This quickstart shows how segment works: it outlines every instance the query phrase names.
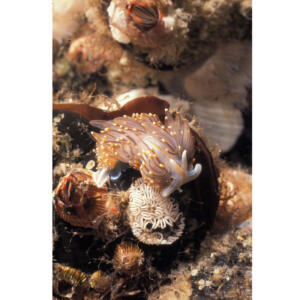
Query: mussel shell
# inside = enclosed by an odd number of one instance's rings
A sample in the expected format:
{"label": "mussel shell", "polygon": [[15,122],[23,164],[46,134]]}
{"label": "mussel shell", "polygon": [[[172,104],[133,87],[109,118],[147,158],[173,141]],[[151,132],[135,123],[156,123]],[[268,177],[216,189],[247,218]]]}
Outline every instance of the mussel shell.
{"label": "mussel shell", "polygon": [[[53,165],[55,166],[61,163],[81,163],[84,168],[86,164],[92,160],[96,162],[96,158],[94,153],[92,150],[95,148],[96,144],[92,137],[90,133],[92,127],[86,119],[82,117],[78,118],[78,115],[63,109],[61,110],[57,109],[53,111],[53,116],[54,120],[59,119],[58,121],[54,121],[55,126],[57,130],[57,133],[53,132],[53,144],[54,148],[53,153]],[[65,150],[65,146],[62,142],[64,137],[67,137],[66,141],[67,145],[68,151]],[[81,154],[78,156],[73,155],[75,150]],[[54,181],[54,185],[58,183]]]}
{"label": "mussel shell", "polygon": [[218,171],[215,165],[211,154],[209,150],[203,141],[196,132],[193,131],[196,143],[196,149],[195,156],[196,162],[200,162],[202,165],[202,171],[199,176],[196,180],[192,181],[193,189],[199,201],[203,201],[204,205],[204,209],[206,212],[206,222],[209,228],[211,228],[214,222],[219,203],[219,199],[218,176],[219,176]]}
{"label": "mussel shell", "polygon": [[[199,201],[204,203],[204,207],[206,219],[205,222],[210,229],[214,221],[219,202],[218,187],[218,172],[213,160],[211,153],[200,136],[194,131],[193,132],[196,142],[196,151],[195,155],[196,163],[199,162],[202,166],[202,171],[199,177],[191,183],[190,187],[192,188],[192,194],[196,195]],[[110,120],[122,115],[131,115],[134,113],[156,113],[163,120],[165,113],[165,108],[169,108],[169,103],[164,100],[154,97],[147,96],[149,97],[143,97],[137,98],[127,103],[117,111],[109,112],[84,104],[57,104],[52,108],[56,109],[70,111],[76,113],[89,120],[97,120],[101,119],[106,120]]]}
{"label": "mussel shell", "polygon": [[[195,136],[195,143],[196,151],[195,158],[202,166],[202,172],[197,179],[182,186],[182,192],[177,191],[172,195],[178,202],[182,213],[185,218],[185,228],[181,237],[175,242],[170,245],[164,245],[160,246],[141,243],[132,233],[129,225],[123,220],[117,224],[117,230],[116,235],[112,235],[103,227],[108,232],[109,236],[106,240],[99,236],[95,236],[95,230],[87,228],[75,227],[59,218],[55,218],[54,224],[57,235],[54,245],[53,257],[57,262],[65,264],[89,274],[96,272],[101,264],[101,270],[111,277],[112,283],[105,292],[109,298],[115,286],[122,282],[122,290],[141,291],[141,294],[149,295],[150,289],[157,288],[168,275],[171,269],[177,267],[179,262],[194,261],[199,254],[200,246],[207,232],[214,220],[219,201],[218,194],[218,173],[211,154],[202,139],[196,131],[192,131]],[[169,107],[168,102],[154,97],[141,97],[126,103],[119,111],[109,112],[85,105],[68,104],[54,106],[62,112],[68,110],[64,115],[72,114],[73,130],[78,119],[88,125],[88,120],[101,119],[109,120],[125,114],[130,116],[135,112],[157,113],[163,121],[165,109]],[[144,253],[144,263],[135,265],[129,269],[116,267],[114,256],[117,245],[123,242],[137,244]],[[130,174],[130,167],[114,184],[109,187],[112,191],[128,188],[127,183],[136,180],[135,174]],[[81,128],[77,128],[74,142],[79,142],[75,139],[80,139],[80,132]],[[87,152],[91,152],[96,146],[94,140]],[[90,287],[89,293],[103,293]],[[135,280],[123,280],[136,275]],[[90,124],[87,128],[97,131]],[[81,163],[81,159],[85,159],[84,154],[77,163]],[[85,109],[82,115],[81,107]],[[66,123],[64,129],[68,129]]]}

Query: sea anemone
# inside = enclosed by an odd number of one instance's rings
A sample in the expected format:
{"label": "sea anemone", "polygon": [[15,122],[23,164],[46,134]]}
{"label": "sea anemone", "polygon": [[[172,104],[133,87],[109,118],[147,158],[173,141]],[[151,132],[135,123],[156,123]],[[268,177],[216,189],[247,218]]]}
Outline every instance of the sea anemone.
{"label": "sea anemone", "polygon": [[188,124],[187,120],[182,118],[178,112],[173,116],[166,108],[166,114],[163,123],[156,114],[135,113],[130,117],[125,115],[122,117],[118,117],[110,121],[97,120],[90,123],[94,126],[103,129],[100,133],[92,133],[98,144],[97,151],[98,165],[99,171],[95,174],[94,179],[100,188],[109,179],[109,170],[114,169],[118,161],[126,163],[140,171],[145,181],[150,185],[155,185],[157,189],[162,189],[161,193],[163,197],[167,197],[184,184],[197,178],[201,172],[202,167],[200,163],[193,165],[195,152],[194,137]]}
{"label": "sea anemone", "polygon": [[179,206],[173,199],[162,197],[158,190],[144,183],[143,179],[139,178],[131,186],[129,190],[129,198],[128,215],[129,221],[133,234],[142,242],[146,244],[156,245],[171,244],[175,242],[182,234],[185,226],[183,214],[179,210]]}

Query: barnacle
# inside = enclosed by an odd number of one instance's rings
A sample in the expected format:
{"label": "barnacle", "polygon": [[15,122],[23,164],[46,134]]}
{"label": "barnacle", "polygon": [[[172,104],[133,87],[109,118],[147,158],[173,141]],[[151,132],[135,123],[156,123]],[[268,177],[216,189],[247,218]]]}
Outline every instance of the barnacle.
{"label": "barnacle", "polygon": [[144,254],[142,250],[136,245],[131,243],[123,242],[123,243],[119,244],[116,249],[113,261],[114,265],[114,267],[119,273],[123,273],[128,275],[132,275],[136,272],[140,270],[144,262]]}
{"label": "barnacle", "polygon": [[131,44],[133,49],[132,54],[140,61],[149,66],[163,70],[170,69],[177,65],[181,64],[181,55],[188,46],[187,43],[191,13],[187,11],[182,7],[178,7],[178,4],[168,0],[111,0],[107,12],[109,16],[109,26],[113,39],[122,44]]}
{"label": "barnacle", "polygon": [[96,291],[103,292],[110,286],[111,282],[111,278],[105,273],[100,270],[98,270],[91,275],[89,279],[89,283],[90,287],[96,290]]}
{"label": "barnacle", "polygon": [[159,11],[157,6],[153,3],[147,3],[146,1],[142,1],[136,2],[138,1],[131,0],[127,6],[128,13],[134,24],[134,25],[142,31],[147,31],[154,27],[157,23],[159,19]]}
{"label": "barnacle", "polygon": [[110,28],[114,39],[121,43],[132,43],[144,48],[153,48],[159,45],[165,44],[171,37],[170,33],[172,32],[174,26],[169,28],[168,23],[164,18],[167,14],[168,4],[163,1],[153,0],[144,0],[140,1],[132,0],[125,1],[121,0],[112,0],[108,9]]}
{"label": "barnacle", "polygon": [[150,185],[154,185],[159,189],[163,188],[161,196],[166,197],[184,184],[197,178],[201,172],[201,164],[198,163],[193,166],[193,161],[195,150],[194,141],[194,137],[188,124],[187,120],[183,119],[178,112],[174,117],[166,108],[166,114],[163,123],[156,114],[134,114],[130,117],[125,115],[109,121],[100,120],[91,122],[92,125],[103,129],[100,133],[92,133],[98,143],[97,153],[100,170],[95,174],[94,179],[100,188],[108,179],[109,170],[113,169],[118,161],[127,163],[140,171],[145,181]]}
{"label": "barnacle", "polygon": [[106,187],[98,188],[95,184],[92,178],[91,173],[85,170],[73,170],[61,179],[54,192],[54,205],[57,212],[62,219],[74,226],[79,226],[89,228],[94,228],[95,225],[98,218],[103,215],[106,209],[107,201],[107,191]]}
{"label": "barnacle", "polygon": [[158,190],[148,185],[141,179],[137,179],[131,186],[129,190],[129,196],[128,215],[129,221],[133,234],[143,243],[156,245],[171,244],[178,240],[182,234],[185,226],[183,214],[179,210],[179,206],[173,199],[162,197]]}
{"label": "barnacle", "polygon": [[87,288],[87,278],[86,274],[79,270],[74,268],[56,263],[53,267],[54,268],[53,273],[53,284],[55,292],[61,297],[73,299],[74,295],[77,294],[77,295]]}

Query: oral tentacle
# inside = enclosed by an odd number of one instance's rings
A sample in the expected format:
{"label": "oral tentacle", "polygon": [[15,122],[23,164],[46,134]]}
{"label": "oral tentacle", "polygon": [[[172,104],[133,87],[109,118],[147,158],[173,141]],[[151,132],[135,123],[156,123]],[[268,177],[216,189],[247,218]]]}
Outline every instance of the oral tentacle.
{"label": "oral tentacle", "polygon": [[177,177],[175,177],[172,182],[168,187],[163,190],[162,190],[161,194],[163,197],[167,197],[171,194],[177,189],[181,186],[180,182]]}
{"label": "oral tentacle", "polygon": [[181,186],[184,180],[184,172],[179,166],[177,162],[176,162],[172,159],[169,160],[170,164],[172,177],[173,179],[170,185],[161,192],[161,194],[163,197],[167,197]]}
{"label": "oral tentacle", "polygon": [[188,172],[187,178],[190,180],[186,181],[187,182],[191,181],[193,180],[199,176],[202,170],[202,165],[198,163],[197,163],[192,171]]}
{"label": "oral tentacle", "polygon": [[170,164],[172,177],[173,179],[170,185],[166,188],[161,193],[163,197],[166,197],[173,193],[174,191],[178,189],[183,185],[197,178],[200,174],[202,170],[202,168],[201,164],[197,163],[193,169],[191,170],[193,171],[188,171],[188,165],[186,151],[185,149],[182,154],[182,159],[181,166],[175,161],[172,159],[169,160]]}
{"label": "oral tentacle", "polygon": [[92,176],[94,181],[98,187],[101,187],[108,181],[109,177],[109,170],[107,169],[101,169],[95,172],[94,172]]}
{"label": "oral tentacle", "polygon": [[187,153],[187,152],[185,149],[182,154],[182,168],[185,170],[187,170],[188,166]]}

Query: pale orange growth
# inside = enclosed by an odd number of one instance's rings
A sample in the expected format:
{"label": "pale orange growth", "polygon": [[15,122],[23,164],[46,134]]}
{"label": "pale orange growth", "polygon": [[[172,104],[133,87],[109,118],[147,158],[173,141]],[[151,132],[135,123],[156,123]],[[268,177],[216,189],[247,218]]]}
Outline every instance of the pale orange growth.
{"label": "pale orange growth", "polygon": [[116,197],[113,197],[113,194],[109,194],[107,198],[107,200],[105,204],[105,214],[107,218],[118,218],[120,215],[120,211],[116,199],[117,201]]}
{"label": "pale orange growth", "polygon": [[[99,71],[102,67],[107,66],[117,59],[121,55],[119,49],[115,48],[114,44],[109,37],[103,36],[99,37],[96,33],[91,35],[82,36],[72,41],[68,53],[67,57],[71,64],[75,66],[80,72],[86,74],[90,74]],[[109,51],[113,45],[116,51]]]}
{"label": "pale orange growth", "polygon": [[215,231],[221,231],[237,225],[248,219],[252,216],[252,176],[245,171],[231,168],[225,166],[221,171],[219,179],[220,187],[220,198],[219,207],[217,212],[215,226],[214,225]]}

